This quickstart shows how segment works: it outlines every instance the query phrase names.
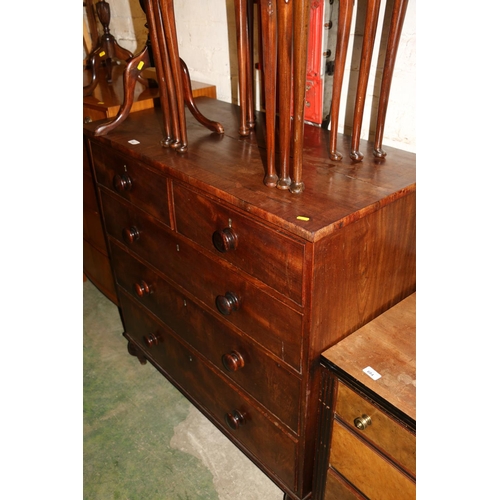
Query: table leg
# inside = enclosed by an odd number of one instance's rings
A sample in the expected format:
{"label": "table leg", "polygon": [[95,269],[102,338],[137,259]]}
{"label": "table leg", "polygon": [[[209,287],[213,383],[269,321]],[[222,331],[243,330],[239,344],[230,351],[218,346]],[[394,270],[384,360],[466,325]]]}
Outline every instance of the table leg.
{"label": "table leg", "polygon": [[331,159],[339,162],[342,158],[342,154],[337,151],[338,126],[340,102],[348,47],[353,12],[354,0],[339,0],[338,26],[337,41],[335,57],[335,66],[333,79],[332,100],[330,114],[330,126],[329,147],[330,149],[329,154]]}
{"label": "table leg", "polygon": [[278,178],[276,171],[275,131],[276,115],[276,76],[277,54],[276,25],[276,0],[260,1],[262,34],[264,86],[266,111],[266,172],[264,180],[264,184],[269,187],[276,187]]}
{"label": "table leg", "polygon": [[249,49],[248,18],[248,11],[247,0],[235,0],[236,29],[237,37],[238,68],[239,82],[240,116],[240,123],[239,134],[242,136],[248,136],[250,132],[250,128],[248,124],[248,105],[249,85],[252,83],[248,81],[249,70],[248,72],[249,59],[248,61]]}
{"label": "table leg", "polygon": [[172,93],[173,83],[173,79],[168,58],[165,38],[160,16],[160,11],[158,3],[151,0],[144,0],[144,9],[146,16],[150,37],[151,47],[155,61],[160,99],[163,115],[163,120],[165,131],[165,138],[161,141],[164,147],[172,146],[179,143],[180,139],[180,134],[175,112],[176,108],[175,101],[175,97]]}
{"label": "table leg", "polygon": [[128,117],[131,108],[133,104],[135,84],[136,84],[138,77],[142,70],[149,66],[149,57],[146,46],[141,53],[130,61],[127,64],[123,74],[124,96],[124,100],[116,116],[113,120],[98,127],[94,132],[94,136],[103,136],[113,130]]}
{"label": "table leg", "polygon": [[[290,173],[291,140],[292,90],[292,49],[293,27],[293,9],[292,5],[289,1],[279,0],[278,9],[278,37],[279,55],[278,67],[279,95],[278,99],[279,105],[279,154],[280,176],[277,187],[280,189],[289,189],[291,184]],[[301,48],[305,51],[305,47]]]}
{"label": "table leg", "polygon": [[187,151],[188,142],[187,139],[187,130],[185,112],[181,66],[178,47],[174,7],[173,0],[161,0],[161,12],[163,16],[163,23],[165,28],[169,57],[173,76],[174,84],[175,99],[177,106],[177,113],[180,132],[180,142],[175,149],[181,153]]}
{"label": "table leg", "polygon": [[293,160],[290,191],[296,194],[301,193],[304,189],[304,183],[302,179],[303,146],[304,128],[304,117],[305,97],[306,75],[307,51],[309,19],[310,13],[310,0],[295,0],[293,6],[294,29],[293,44],[293,69],[294,87],[293,91],[294,101],[293,138]]}
{"label": "table leg", "polygon": [[180,59],[183,80],[184,100],[186,105],[196,120],[201,124],[210,130],[218,134],[224,134],[224,128],[220,123],[207,119],[199,110],[194,101],[189,73],[187,66],[184,61]]}
{"label": "table leg", "polygon": [[354,111],[350,158],[356,162],[362,161],[363,155],[359,150],[360,136],[369,74],[371,63],[381,0],[368,0],[362,49],[358,83]]}
{"label": "table leg", "polygon": [[408,0],[395,0],[392,15],[385,60],[384,65],[378,111],[373,153],[376,158],[384,158],[387,154],[382,148],[382,142],[389,97],[396,57],[408,4]]}

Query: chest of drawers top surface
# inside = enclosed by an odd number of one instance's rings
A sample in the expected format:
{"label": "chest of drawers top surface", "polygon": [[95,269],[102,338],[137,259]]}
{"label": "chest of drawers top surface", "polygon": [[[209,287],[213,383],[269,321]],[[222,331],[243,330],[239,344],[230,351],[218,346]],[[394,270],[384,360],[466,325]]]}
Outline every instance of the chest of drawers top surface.
{"label": "chest of drawers top surface", "polygon": [[[222,124],[225,132],[222,136],[211,133],[197,122],[191,115],[187,113],[188,151],[184,155],[159,145],[162,138],[160,110],[152,109],[132,114],[114,131],[95,140],[129,156],[144,162],[150,167],[202,190],[240,209],[309,241],[315,241],[330,233],[375,211],[415,190],[416,175],[414,154],[387,147],[387,158],[381,161],[372,157],[370,143],[362,141],[361,145],[366,157],[361,163],[352,163],[348,158],[350,137],[341,136],[338,146],[346,159],[335,163],[328,158],[328,131],[306,124],[304,136],[303,178],[306,190],[299,195],[267,187],[263,185],[265,153],[264,122],[258,113],[256,132],[245,138],[238,136],[239,107],[204,97],[197,99],[197,105],[205,116]],[[84,125],[84,134],[91,138],[99,122]]]}
{"label": "chest of drawers top surface", "polygon": [[[345,339],[323,353],[322,358],[323,363],[333,366],[341,370],[351,378],[360,382],[373,393],[379,396],[416,422],[416,292],[405,299]],[[369,366],[382,376],[375,380],[362,371]]]}

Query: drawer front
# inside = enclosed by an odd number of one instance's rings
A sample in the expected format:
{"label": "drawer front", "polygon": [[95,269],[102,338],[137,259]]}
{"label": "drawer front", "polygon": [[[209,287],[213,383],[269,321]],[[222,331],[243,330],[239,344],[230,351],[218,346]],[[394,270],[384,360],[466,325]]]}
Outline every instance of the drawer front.
{"label": "drawer front", "polygon": [[92,150],[97,181],[101,185],[117,193],[122,197],[143,209],[169,226],[171,226],[169,199],[169,181],[164,177],[155,173],[144,166],[138,161],[131,158],[126,158],[113,150],[97,144],[92,144]]}
{"label": "drawer front", "polygon": [[354,491],[352,487],[347,484],[342,478],[331,469],[329,469],[327,473],[325,491],[323,499],[326,500],[365,500],[365,497]]}
{"label": "drawer front", "polygon": [[[253,404],[206,364],[192,351],[180,342],[150,316],[144,312],[124,293],[120,291],[120,299],[126,332],[141,345],[145,345],[141,339],[151,332],[162,336],[162,342],[152,348],[154,356],[162,370],[175,385],[182,388],[182,392],[196,404],[199,408],[208,412],[213,420],[229,437],[267,469],[272,472],[291,489],[295,489],[295,475],[297,443],[278,427],[275,422],[263,415]],[[244,423],[234,430],[226,422],[226,414],[231,414],[234,420],[237,411],[244,416]],[[149,349],[145,347],[145,353],[149,355]],[[156,350],[162,350],[161,356]]]}
{"label": "drawer front", "polygon": [[177,230],[182,234],[280,292],[298,304],[302,304],[302,288],[305,245],[248,218],[240,213],[230,209],[174,183],[175,214]]}
{"label": "drawer front", "polygon": [[[370,403],[339,381],[337,397],[335,405],[335,413],[354,430],[377,446],[382,451],[405,468],[414,475],[416,474],[416,437],[408,430],[393,420],[385,413]],[[371,423],[363,431],[355,427],[354,420],[364,415],[370,416]]]}
{"label": "drawer front", "polygon": [[[180,239],[176,235],[143,212],[107,193],[102,192],[102,202],[107,232],[116,239],[125,241],[128,247],[141,258],[150,263],[166,276],[206,304],[223,323],[229,322],[296,370],[300,370],[302,335],[302,315],[286,306],[228,266],[224,263],[210,258],[194,249],[191,245]],[[139,238],[131,243],[123,238],[123,230],[132,228],[137,232]]]}
{"label": "drawer front", "polygon": [[112,242],[111,248],[117,282],[130,294],[135,296],[138,302],[145,306],[228,377],[238,384],[296,433],[298,429],[298,414],[300,383],[299,378],[283,367],[283,364],[267,355],[248,338],[238,334],[226,324],[214,317],[137,259],[116,243]]}
{"label": "drawer front", "polygon": [[414,500],[416,496],[416,484],[411,479],[384,457],[378,453],[366,443],[336,420],[333,425],[332,442],[330,453],[330,464],[352,484],[371,500]]}

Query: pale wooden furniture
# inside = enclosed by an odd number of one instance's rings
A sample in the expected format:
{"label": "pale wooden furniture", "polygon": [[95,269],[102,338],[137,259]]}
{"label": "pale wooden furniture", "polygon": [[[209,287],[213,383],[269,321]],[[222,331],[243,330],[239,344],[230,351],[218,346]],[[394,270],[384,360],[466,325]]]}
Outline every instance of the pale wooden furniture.
{"label": "pale wooden furniture", "polygon": [[408,500],[416,498],[416,293],[414,293],[336,345],[322,354],[321,406],[313,500],[351,500],[368,498],[374,500]]}

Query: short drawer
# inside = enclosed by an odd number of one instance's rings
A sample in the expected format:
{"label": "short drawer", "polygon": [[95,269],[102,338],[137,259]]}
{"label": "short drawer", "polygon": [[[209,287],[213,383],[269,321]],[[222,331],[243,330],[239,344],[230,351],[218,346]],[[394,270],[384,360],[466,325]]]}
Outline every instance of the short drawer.
{"label": "short drawer", "polygon": [[[339,381],[335,409],[335,413],[354,430],[377,446],[383,452],[414,475],[416,474],[416,436],[404,427],[393,420],[385,413],[360,396],[344,384]],[[363,415],[369,416],[371,424],[362,429],[358,428],[355,423],[356,419],[363,418]]]}
{"label": "short drawer", "polygon": [[239,273],[222,261],[209,257],[195,249],[190,243],[177,237],[174,233],[144,212],[108,193],[102,192],[101,196],[106,228],[109,235],[122,242],[138,256],[148,262],[171,280],[203,302],[224,323],[228,322],[243,332],[266,349],[297,370],[301,369],[302,329],[302,314],[292,309],[264,291],[263,284],[259,287],[251,283],[249,279]]}
{"label": "short drawer", "polygon": [[148,357],[150,350],[141,339],[151,333],[162,335],[158,348],[164,351],[160,361],[158,355],[154,350],[154,359],[163,373],[199,408],[210,415],[217,425],[225,431],[226,435],[272,474],[293,490],[295,489],[295,473],[297,450],[297,442],[285,433],[273,420],[268,418],[223,377],[209,367],[196,353],[180,342],[150,316],[141,312],[141,308],[123,293],[119,293],[126,332],[143,350]]}
{"label": "short drawer", "polygon": [[300,381],[298,377],[285,368],[283,364],[267,355],[248,338],[237,333],[224,322],[219,320],[195,303],[187,296],[133,256],[123,248],[112,240],[111,245],[115,273],[118,284],[175,332],[209,360],[228,377],[239,385],[296,433],[298,429],[298,414]]}
{"label": "short drawer", "polygon": [[332,445],[330,451],[330,464],[345,478],[371,500],[414,500],[416,496],[416,484],[404,473],[343,425],[336,419],[333,424],[332,439]]}
{"label": "short drawer", "polygon": [[125,157],[113,150],[104,146],[92,143],[92,151],[96,177],[99,184],[117,193],[122,197],[146,211],[167,225],[171,226],[168,182],[167,178],[155,173],[140,162],[129,157]]}
{"label": "short drawer", "polygon": [[302,304],[302,291],[304,256],[305,248],[304,244],[288,237],[238,212],[174,183],[174,194],[175,214],[177,231],[236,266],[262,281],[299,304]]}

